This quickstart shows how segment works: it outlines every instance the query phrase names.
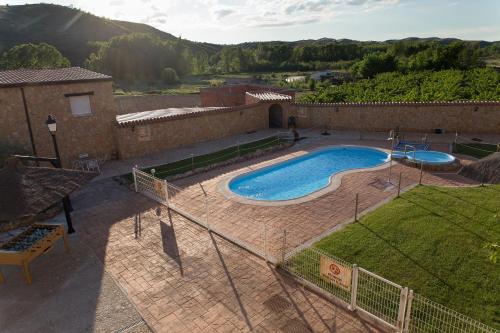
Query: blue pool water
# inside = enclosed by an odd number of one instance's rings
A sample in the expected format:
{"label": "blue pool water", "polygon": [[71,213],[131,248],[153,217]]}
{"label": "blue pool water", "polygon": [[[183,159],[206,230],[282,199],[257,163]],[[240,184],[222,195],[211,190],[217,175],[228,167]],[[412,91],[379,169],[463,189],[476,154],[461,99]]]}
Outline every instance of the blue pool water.
{"label": "blue pool water", "polygon": [[332,175],[351,169],[368,168],[380,165],[388,161],[389,154],[377,149],[364,147],[342,146],[322,149],[299,157],[238,176],[229,182],[229,189],[236,194],[253,200],[272,201],[295,199],[309,194],[328,186]]}
{"label": "blue pool water", "polygon": [[[406,152],[406,158],[413,161],[418,163],[423,162],[423,164],[445,164],[452,163],[455,159],[455,157],[449,154],[441,152],[435,151],[430,151],[419,150],[415,151],[410,151]],[[405,152],[398,151],[393,153],[393,158],[405,158]]]}

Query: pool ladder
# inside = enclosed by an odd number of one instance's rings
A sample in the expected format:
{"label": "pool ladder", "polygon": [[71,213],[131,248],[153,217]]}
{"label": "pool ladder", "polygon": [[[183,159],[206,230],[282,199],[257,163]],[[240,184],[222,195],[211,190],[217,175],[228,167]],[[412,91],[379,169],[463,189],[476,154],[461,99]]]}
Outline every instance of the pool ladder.
{"label": "pool ladder", "polygon": [[[407,157],[407,152],[409,152],[413,151],[413,160],[416,161],[416,147],[411,145],[405,144],[404,151],[404,155],[406,159]],[[407,148],[413,148],[409,150]]]}

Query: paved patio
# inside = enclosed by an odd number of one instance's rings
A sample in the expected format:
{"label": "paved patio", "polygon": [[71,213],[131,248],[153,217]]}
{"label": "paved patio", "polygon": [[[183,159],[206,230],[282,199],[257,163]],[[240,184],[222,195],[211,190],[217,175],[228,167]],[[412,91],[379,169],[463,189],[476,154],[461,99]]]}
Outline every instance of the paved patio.
{"label": "paved patio", "polygon": [[[155,215],[156,203],[108,178],[96,181],[73,195],[75,234],[70,236],[73,252],[65,255],[59,246],[32,263],[33,286],[25,286],[16,268],[2,269],[8,282],[0,287],[0,326],[3,332],[61,332],[65,331],[112,332],[146,332],[150,329],[157,332],[380,332],[377,328],[369,325],[352,313],[301,287],[293,279],[242,248],[212,233],[162,206],[160,217]],[[259,247],[264,245],[262,223],[266,221],[270,253],[279,254],[283,228],[288,231],[287,242],[289,249],[312,240],[350,221],[354,212],[354,193],[360,193],[360,210],[368,209],[395,195],[396,187],[387,185],[388,169],[347,175],[338,189],[317,199],[294,206],[270,207],[247,205],[227,200],[217,189],[218,182],[234,173],[278,161],[325,144],[358,144],[384,147],[388,142],[379,139],[355,140],[348,135],[340,138],[315,136],[291,149],[180,180],[175,183],[185,187],[187,196],[202,197],[207,193],[211,201],[209,222],[231,236]],[[453,174],[424,173],[424,184],[468,185],[473,183]],[[418,183],[419,170],[395,164],[393,174],[403,173],[403,187]],[[448,146],[444,144],[440,149],[446,150]]]}
{"label": "paved patio", "polygon": [[[265,206],[242,203],[227,198],[220,189],[221,182],[242,172],[246,172],[300,155],[321,147],[332,145],[349,144],[388,148],[387,140],[358,140],[346,139],[330,136],[315,136],[289,149],[255,159],[228,166],[215,169],[208,172],[175,181],[174,184],[182,187],[183,191],[171,191],[170,202],[206,222],[207,214],[205,195],[208,202],[208,220],[211,227],[233,239],[240,241],[256,252],[266,252],[272,257],[280,258],[282,252],[284,232],[286,229],[286,252],[305,243],[309,244],[345,224],[353,221],[355,212],[355,196],[359,194],[358,212],[366,211],[375,207],[396,196],[400,172],[402,190],[418,184],[421,170],[393,162],[389,184],[389,169],[352,173],[343,177],[339,188],[320,197],[303,203],[284,206]],[[424,172],[422,182],[428,185],[455,186],[466,186],[475,184],[475,182],[452,173]],[[434,144],[432,149],[448,151],[449,144]]]}

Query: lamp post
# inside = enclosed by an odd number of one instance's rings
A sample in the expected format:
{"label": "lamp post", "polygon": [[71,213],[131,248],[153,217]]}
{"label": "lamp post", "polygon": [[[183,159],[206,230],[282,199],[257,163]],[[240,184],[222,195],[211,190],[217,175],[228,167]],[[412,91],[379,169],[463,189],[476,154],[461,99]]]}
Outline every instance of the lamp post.
{"label": "lamp post", "polygon": [[[58,147],[56,138],[57,124],[55,117],[49,115],[46,121],[47,127],[51,135],[56,156],[57,160],[57,168],[62,168],[62,164]],[[62,200],[66,219],[68,230],[68,234],[71,234],[75,232],[72,223],[70,212],[71,208],[71,204],[68,196],[65,196]]]}

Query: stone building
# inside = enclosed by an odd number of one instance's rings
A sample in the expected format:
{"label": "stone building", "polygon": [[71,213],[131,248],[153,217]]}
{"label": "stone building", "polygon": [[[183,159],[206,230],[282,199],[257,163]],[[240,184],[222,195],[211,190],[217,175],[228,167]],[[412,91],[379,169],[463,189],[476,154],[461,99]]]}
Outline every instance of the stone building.
{"label": "stone building", "polygon": [[113,134],[116,114],[116,109],[112,89],[112,77],[76,67],[70,68],[34,70],[23,69],[4,71],[0,72],[0,141],[5,141],[9,143],[19,145],[39,156],[54,157],[53,145],[45,122],[49,114],[55,116],[57,120],[57,139],[62,161],[64,167],[71,167],[74,160],[81,154],[88,154],[91,158],[104,159],[111,159],[116,153]]}

